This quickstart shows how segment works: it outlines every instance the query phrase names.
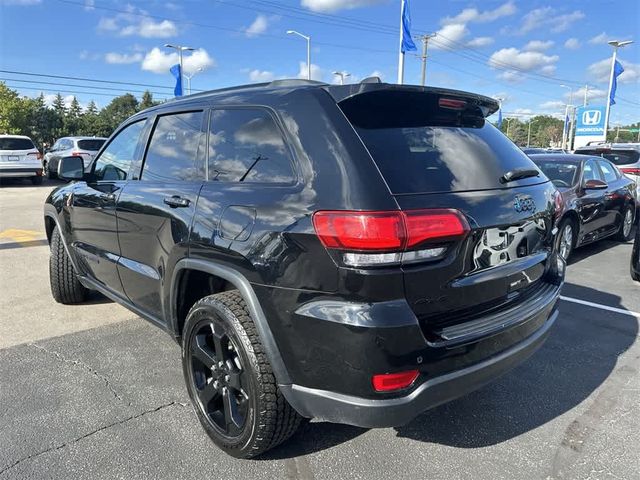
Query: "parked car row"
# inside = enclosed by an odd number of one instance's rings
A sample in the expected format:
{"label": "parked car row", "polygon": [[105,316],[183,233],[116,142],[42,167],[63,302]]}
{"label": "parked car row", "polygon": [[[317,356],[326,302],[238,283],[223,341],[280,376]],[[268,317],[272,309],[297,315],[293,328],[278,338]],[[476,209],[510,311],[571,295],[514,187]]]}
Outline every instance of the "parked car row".
{"label": "parked car row", "polygon": [[87,169],[100,149],[107,139],[102,137],[85,137],[80,136],[76,137],[65,137],[58,139],[52,147],[46,151],[42,165],[45,174],[49,179],[57,178],[58,165],[61,158],[69,156],[76,156],[82,158],[84,168]]}

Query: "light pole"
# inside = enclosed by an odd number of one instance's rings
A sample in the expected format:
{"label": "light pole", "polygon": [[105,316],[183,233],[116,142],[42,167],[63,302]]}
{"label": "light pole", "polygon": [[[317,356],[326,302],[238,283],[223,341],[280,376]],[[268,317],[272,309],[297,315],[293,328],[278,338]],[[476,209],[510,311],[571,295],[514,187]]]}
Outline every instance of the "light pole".
{"label": "light pole", "polygon": [[191,73],[191,75],[184,74],[184,75],[187,80],[187,87],[188,95],[192,94],[191,93],[191,79],[198,73],[203,71],[203,67],[199,67],[195,72]]}
{"label": "light pole", "polygon": [[334,71],[333,74],[340,77],[340,84],[343,85],[344,85],[344,78],[347,77],[351,76],[351,74],[344,71]]}
{"label": "light pole", "polygon": [[531,126],[533,122],[533,119],[530,119],[528,123],[528,132],[527,143],[527,147],[531,146],[530,145],[531,131]]}
{"label": "light pole", "polygon": [[564,126],[563,131],[562,145],[562,149],[565,150],[567,142],[569,141],[568,137],[567,124],[568,121],[569,107],[572,106],[573,100],[573,88],[567,85],[561,84],[560,86],[564,88],[568,88],[570,92],[570,98],[569,102],[565,106]]}
{"label": "light pole", "polygon": [[301,37],[306,40],[307,44],[307,79],[311,81],[311,72],[310,49],[310,43],[311,37],[298,32],[294,30],[288,30],[286,33],[290,35],[296,35]]}
{"label": "light pole", "polygon": [[509,134],[510,130],[510,121],[511,121],[515,118],[511,117],[509,117],[504,120],[507,122],[507,128],[506,135],[509,139],[510,138]]}
{"label": "light pole", "polygon": [[171,48],[177,50],[179,54],[179,62],[180,68],[181,80],[180,84],[182,85],[183,69],[183,51],[194,51],[195,49],[191,47],[182,46],[178,45],[166,44],[164,46],[167,48]]}
{"label": "light pole", "polygon": [[611,64],[611,70],[610,75],[606,109],[605,117],[604,134],[605,138],[604,139],[606,142],[606,138],[608,129],[610,112],[611,102],[611,93],[613,85],[615,65],[617,57],[617,49],[633,43],[633,40],[621,41],[614,40],[607,43],[613,47],[613,52]]}

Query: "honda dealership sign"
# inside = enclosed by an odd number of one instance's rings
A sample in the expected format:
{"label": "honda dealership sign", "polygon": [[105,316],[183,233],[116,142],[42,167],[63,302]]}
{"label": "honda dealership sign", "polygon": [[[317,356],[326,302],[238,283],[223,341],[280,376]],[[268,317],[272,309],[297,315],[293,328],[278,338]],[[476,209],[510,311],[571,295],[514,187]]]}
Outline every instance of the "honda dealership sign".
{"label": "honda dealership sign", "polygon": [[606,139],[605,130],[605,120],[606,106],[584,106],[577,108],[576,113],[575,141],[574,148],[585,145],[591,141],[603,141]]}

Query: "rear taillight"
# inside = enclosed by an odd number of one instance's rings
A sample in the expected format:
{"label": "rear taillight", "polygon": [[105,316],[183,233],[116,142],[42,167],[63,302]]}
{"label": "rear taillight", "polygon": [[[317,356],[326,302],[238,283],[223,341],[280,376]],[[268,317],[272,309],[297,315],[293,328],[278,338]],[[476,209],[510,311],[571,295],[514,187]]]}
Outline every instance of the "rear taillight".
{"label": "rear taillight", "polygon": [[82,157],[82,154],[79,152],[72,152],[71,155],[72,156]]}
{"label": "rear taillight", "polygon": [[[468,223],[461,213],[455,210],[436,209],[434,210],[387,211],[362,212],[358,211],[320,211],[315,213],[313,217],[314,228],[320,240],[327,249],[341,251],[343,263],[350,266],[374,266],[413,262],[440,258],[446,251],[446,243],[466,234],[469,230]],[[427,245],[434,242],[438,245]]]}
{"label": "rear taillight", "polygon": [[418,370],[409,370],[411,371],[373,375],[372,380],[372,384],[376,392],[389,392],[403,389],[408,387],[413,384],[419,374]]}
{"label": "rear taillight", "polygon": [[620,168],[621,172],[625,174],[628,174],[640,176],[640,168],[632,167],[634,168]]}
{"label": "rear taillight", "polygon": [[467,101],[453,98],[449,98],[441,97],[438,102],[439,107],[447,109],[456,110],[462,110],[466,109]]}

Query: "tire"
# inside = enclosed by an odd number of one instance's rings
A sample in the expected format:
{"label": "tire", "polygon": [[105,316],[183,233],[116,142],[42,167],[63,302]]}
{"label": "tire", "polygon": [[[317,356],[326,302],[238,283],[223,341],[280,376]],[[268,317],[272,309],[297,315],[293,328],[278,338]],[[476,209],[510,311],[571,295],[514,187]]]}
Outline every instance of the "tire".
{"label": "tire", "polygon": [[43,165],[43,172],[47,177],[49,179],[55,179],[57,178],[57,174],[49,168],[49,162],[44,162]]}
{"label": "tire", "polygon": [[33,185],[42,185],[43,183],[43,177],[41,176],[35,176],[30,179]]}
{"label": "tire", "polygon": [[[570,218],[566,218],[561,221],[558,229],[558,233],[556,247],[559,254],[567,262],[575,247],[577,238],[577,230],[574,222]],[[567,231],[568,229],[570,233],[570,236]]]}
{"label": "tire", "polygon": [[55,301],[62,304],[75,304],[83,302],[87,298],[88,290],[78,280],[70,259],[65,249],[58,227],[56,226],[52,233],[50,248],[50,255],[49,268],[51,292]]}
{"label": "tire", "polygon": [[633,207],[628,204],[624,209],[622,215],[622,221],[618,232],[616,237],[618,241],[625,242],[630,241],[633,237],[634,213],[635,213]]}
{"label": "tire", "polygon": [[229,455],[239,458],[255,457],[285,441],[295,433],[303,419],[288,403],[278,388],[275,377],[245,302],[238,291],[234,290],[205,297],[197,302],[188,313],[182,338],[182,354],[183,370],[188,392],[199,420],[207,433],[216,445]]}

